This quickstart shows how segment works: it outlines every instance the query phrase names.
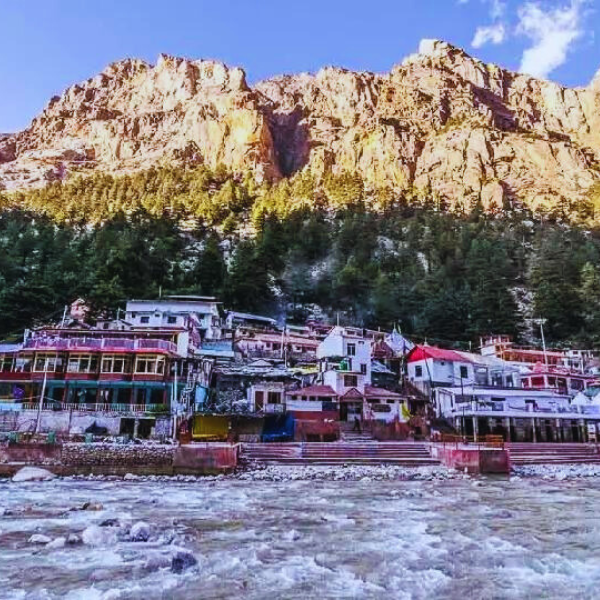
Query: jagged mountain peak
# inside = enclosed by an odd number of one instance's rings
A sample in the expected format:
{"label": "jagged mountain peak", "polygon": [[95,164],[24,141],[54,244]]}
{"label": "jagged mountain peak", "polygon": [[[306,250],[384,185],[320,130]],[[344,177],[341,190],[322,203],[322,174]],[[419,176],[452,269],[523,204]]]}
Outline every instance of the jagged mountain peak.
{"label": "jagged mountain peak", "polygon": [[305,169],[320,177],[329,172],[359,172],[369,187],[387,187],[398,192],[414,187],[445,198],[449,204],[468,204],[480,198],[487,207],[516,201],[536,206],[581,198],[600,176],[600,86],[597,76],[587,88],[572,89],[486,64],[443,40],[422,40],[417,54],[411,55],[388,73],[358,72],[338,67],[326,67],[313,74],[283,75],[248,86],[244,70],[213,60],[194,60],[163,54],[154,65],[132,57],[112,64],[95,77],[67,89],[60,97],[55,97],[25,132],[0,139],[0,183],[9,189],[37,185],[79,171],[84,173],[96,170],[123,172],[145,168],[169,158],[192,156],[212,167],[223,164],[236,171],[252,171],[258,179],[275,180]]}

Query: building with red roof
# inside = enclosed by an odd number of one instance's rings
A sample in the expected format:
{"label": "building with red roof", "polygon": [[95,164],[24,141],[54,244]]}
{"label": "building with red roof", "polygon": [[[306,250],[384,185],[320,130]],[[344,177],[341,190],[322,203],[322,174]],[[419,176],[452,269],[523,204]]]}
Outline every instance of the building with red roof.
{"label": "building with red roof", "polygon": [[455,351],[426,345],[416,345],[408,354],[406,359],[408,380],[416,387],[428,395],[435,386],[456,386],[473,384],[475,380],[474,362],[466,356],[462,355]]}

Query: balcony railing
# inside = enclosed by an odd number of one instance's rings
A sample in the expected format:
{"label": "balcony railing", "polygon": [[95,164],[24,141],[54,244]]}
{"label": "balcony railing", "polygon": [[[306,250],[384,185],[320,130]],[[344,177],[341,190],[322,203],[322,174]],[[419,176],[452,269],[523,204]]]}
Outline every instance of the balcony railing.
{"label": "balcony railing", "polygon": [[492,403],[464,403],[464,406],[455,406],[452,412],[455,415],[460,415],[464,413],[491,412],[495,413],[512,412],[523,413],[524,416],[534,414],[557,415],[571,414],[594,415],[600,416],[600,405],[581,405],[557,406],[553,407],[549,406],[536,406],[532,404],[517,406],[498,402]]}
{"label": "balcony railing", "polygon": [[[51,402],[44,402],[42,410],[61,411],[94,412],[117,413],[124,413],[128,414],[167,413],[169,409],[168,405],[162,404],[122,404],[100,403],[73,403]],[[22,403],[22,410],[39,410],[39,402],[26,402]]]}
{"label": "balcony railing", "polygon": [[110,338],[90,338],[82,337],[80,338],[31,338],[27,340],[24,345],[24,349],[36,350],[73,351],[102,351],[107,352],[114,351],[159,350],[168,352],[173,354],[177,353],[177,346],[172,342],[167,340],[153,339],[138,339],[134,340],[130,339]]}

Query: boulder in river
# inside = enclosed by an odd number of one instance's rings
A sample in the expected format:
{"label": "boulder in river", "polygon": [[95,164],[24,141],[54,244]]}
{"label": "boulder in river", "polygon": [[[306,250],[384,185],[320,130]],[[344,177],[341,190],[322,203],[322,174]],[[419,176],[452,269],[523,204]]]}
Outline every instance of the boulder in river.
{"label": "boulder in river", "polygon": [[47,550],[48,549],[58,549],[62,548],[66,545],[66,541],[67,541],[65,537],[57,537],[46,545]]}
{"label": "boulder in river", "polygon": [[52,540],[49,536],[48,536],[41,534],[33,534],[28,540],[29,543],[36,544],[47,544],[53,541]]}
{"label": "boulder in river", "polygon": [[82,532],[82,539],[83,543],[92,546],[110,545],[116,542],[117,538],[113,528],[107,527],[102,528],[97,525],[91,525]]}
{"label": "boulder in river", "polygon": [[134,524],[129,532],[129,536],[132,541],[139,542],[146,542],[150,537],[151,533],[151,529],[149,524],[143,521],[139,521]]}
{"label": "boulder in river", "polygon": [[171,568],[171,572],[178,574],[182,573],[186,570],[196,565],[197,561],[193,554],[187,551],[183,550],[178,550],[172,555]]}
{"label": "boulder in river", "polygon": [[22,467],[12,478],[12,482],[44,481],[52,480],[57,476],[48,470],[36,467]]}
{"label": "boulder in river", "polygon": [[147,557],[143,565],[144,570],[148,572],[153,572],[163,568],[168,568],[172,566],[172,558],[168,555],[157,553],[153,553]]}

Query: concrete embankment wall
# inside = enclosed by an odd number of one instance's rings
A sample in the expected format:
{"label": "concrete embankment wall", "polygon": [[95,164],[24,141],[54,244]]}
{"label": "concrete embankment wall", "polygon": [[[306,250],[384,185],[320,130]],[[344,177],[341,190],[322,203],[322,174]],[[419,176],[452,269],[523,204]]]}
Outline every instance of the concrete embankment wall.
{"label": "concrete embankment wall", "polygon": [[509,474],[511,469],[510,454],[507,449],[503,448],[467,447],[469,446],[433,444],[431,453],[433,458],[438,459],[444,466],[467,472],[471,474]]}
{"label": "concrete embankment wall", "polygon": [[228,472],[236,468],[238,460],[238,446],[230,444],[194,444],[178,446],[158,445],[124,445],[100,443],[96,444],[13,444],[0,447],[0,475],[9,476],[25,465],[41,466],[61,475],[84,474],[120,475],[130,473],[139,475],[212,474]]}
{"label": "concrete embankment wall", "polygon": [[[155,415],[126,415],[116,412],[104,412],[57,411],[45,410],[41,412],[39,430],[42,433],[54,432],[60,435],[66,436],[70,435],[83,434],[87,428],[93,425],[106,428],[108,435],[120,435],[122,419],[150,420],[153,424],[154,436],[158,438],[171,435],[171,420],[169,416]],[[34,410],[13,411],[6,419],[10,419],[10,430],[21,432],[31,432],[35,429],[38,413]]]}

